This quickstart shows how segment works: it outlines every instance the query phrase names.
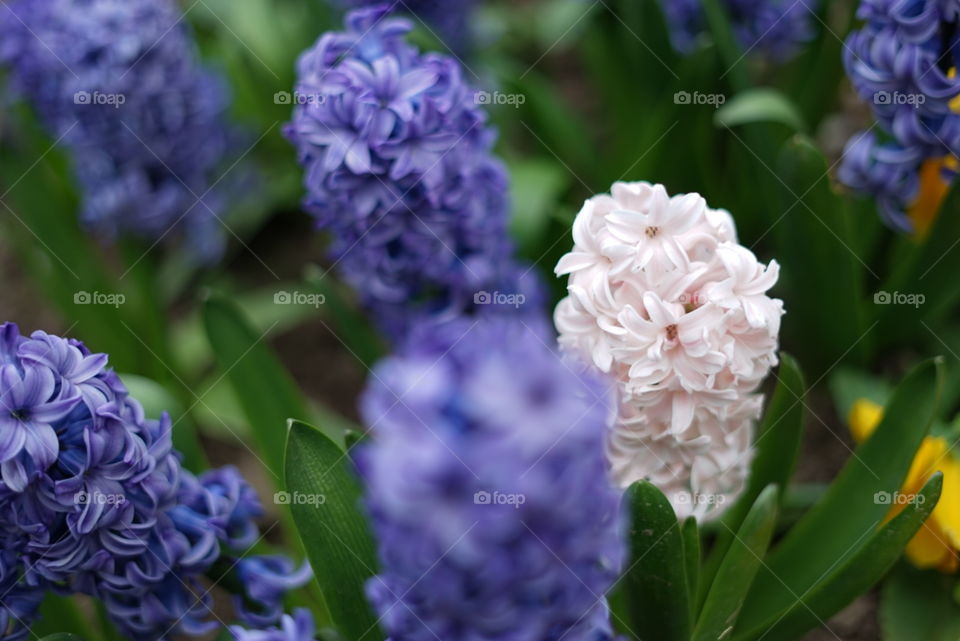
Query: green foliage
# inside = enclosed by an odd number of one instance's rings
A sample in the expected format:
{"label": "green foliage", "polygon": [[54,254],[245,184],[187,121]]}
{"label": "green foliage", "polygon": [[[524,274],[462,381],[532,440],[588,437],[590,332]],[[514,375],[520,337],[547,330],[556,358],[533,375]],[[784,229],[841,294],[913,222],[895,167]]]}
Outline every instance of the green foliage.
{"label": "green foliage", "polygon": [[285,479],[288,495],[310,498],[290,502],[299,535],[307,553],[333,621],[346,641],[381,641],[383,637],[367,604],[363,588],[365,581],[375,574],[376,563],[373,543],[364,515],[360,509],[361,489],[354,475],[352,463],[346,452],[314,427],[292,420],[286,447]]}

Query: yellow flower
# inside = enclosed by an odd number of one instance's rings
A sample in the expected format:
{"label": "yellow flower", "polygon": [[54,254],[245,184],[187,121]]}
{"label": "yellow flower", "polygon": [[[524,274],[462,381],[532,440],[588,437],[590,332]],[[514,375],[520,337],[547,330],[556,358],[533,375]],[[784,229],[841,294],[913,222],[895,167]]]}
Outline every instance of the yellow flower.
{"label": "yellow flower", "polygon": [[[928,436],[923,441],[915,456],[901,490],[903,495],[916,495],[931,476],[939,470],[943,473],[943,487],[940,500],[927,521],[906,547],[906,554],[913,564],[920,568],[936,568],[942,572],[955,573],[960,567],[960,479],[960,462],[950,451],[949,443],[944,438]],[[861,442],[870,436],[882,418],[883,407],[866,399],[858,399],[851,408],[849,419],[850,430],[855,440]],[[900,505],[893,508],[887,518],[891,518],[904,506]]]}
{"label": "yellow flower", "polygon": [[936,218],[939,211],[950,189],[950,183],[944,179],[944,172],[956,172],[960,166],[960,162],[954,155],[927,160],[922,164],[919,172],[920,180],[919,194],[915,200],[910,206],[907,213],[913,224],[915,233],[920,238],[925,237]]}

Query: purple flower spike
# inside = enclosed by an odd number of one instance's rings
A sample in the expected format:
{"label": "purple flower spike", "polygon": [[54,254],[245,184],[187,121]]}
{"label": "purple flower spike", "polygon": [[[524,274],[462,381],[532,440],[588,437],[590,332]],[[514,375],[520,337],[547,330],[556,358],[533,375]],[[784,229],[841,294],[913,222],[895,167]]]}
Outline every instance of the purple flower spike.
{"label": "purple flower spike", "polygon": [[[106,369],[107,355],[90,353],[82,343],[40,332],[24,338],[13,323],[0,326],[0,548],[0,617],[0,641],[23,639],[46,589],[84,593],[102,600],[111,619],[127,638],[164,640],[176,635],[199,635],[215,629],[210,597],[200,581],[218,561],[247,553],[260,536],[255,520],[263,511],[252,489],[232,466],[207,472],[198,477],[181,467],[180,454],[172,448],[170,417],[150,421],[114,373]],[[309,577],[309,566],[296,570],[292,562],[281,557],[254,557],[239,563],[245,592],[263,626],[278,623],[283,594]]]}
{"label": "purple flower spike", "polygon": [[381,573],[367,583],[367,594],[392,640],[427,641],[438,639],[599,641],[611,638],[604,595],[617,577],[625,553],[619,494],[609,479],[603,445],[611,417],[612,390],[591,374],[579,374],[544,342],[544,337],[517,320],[494,318],[450,322],[440,330],[413,334],[398,354],[382,362],[363,398],[362,413],[375,438],[359,452],[359,465],[366,484],[366,501],[378,542]]}
{"label": "purple flower spike", "polygon": [[71,151],[75,176],[83,194],[81,221],[105,240],[124,232],[152,241],[177,237],[185,241],[198,258],[213,262],[223,250],[222,226],[218,219],[225,207],[224,194],[214,186],[220,177],[218,168],[237,138],[226,125],[227,98],[224,80],[201,67],[186,21],[174,0],[14,0],[0,5],[0,64],[9,67],[13,87],[31,102],[49,132]]}
{"label": "purple flower spike", "polygon": [[535,274],[515,262],[507,230],[507,178],[503,167],[491,153],[494,136],[474,91],[463,79],[461,66],[453,57],[422,53],[404,40],[411,24],[405,19],[387,17],[382,7],[348,13],[346,31],[326,33],[300,57],[292,123],[284,129],[305,169],[306,207],[315,215],[319,226],[332,232],[332,258],[341,276],[353,286],[382,329],[394,339],[401,340],[416,323],[449,319],[465,313],[507,313],[536,308],[542,295]]}
{"label": "purple flower spike", "polygon": [[[839,175],[840,180],[853,189],[876,199],[883,219],[890,227],[903,232],[914,231],[912,222],[905,211],[919,195],[918,171],[924,161],[960,155],[960,116],[954,102],[960,94],[960,79],[953,71],[960,61],[960,38],[956,26],[960,4],[953,0],[862,0],[857,15],[867,23],[849,36],[844,52],[844,62],[848,76],[861,99],[870,104],[885,139],[882,143],[872,135],[857,134],[848,144]],[[950,182],[953,176],[945,176],[944,181]]]}

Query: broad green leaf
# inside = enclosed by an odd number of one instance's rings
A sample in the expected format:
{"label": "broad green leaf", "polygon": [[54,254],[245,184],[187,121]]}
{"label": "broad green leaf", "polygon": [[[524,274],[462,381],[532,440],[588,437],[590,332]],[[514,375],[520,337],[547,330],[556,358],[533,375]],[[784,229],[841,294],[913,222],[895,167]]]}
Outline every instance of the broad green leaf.
{"label": "broad green leaf", "polygon": [[[878,528],[880,520],[863,533],[876,529],[867,539],[866,543],[849,554],[842,555],[835,561],[840,568],[831,572],[828,577],[819,581],[810,589],[794,595],[788,608],[771,616],[761,624],[744,630],[743,635],[738,632],[737,641],[744,641],[762,638],[767,641],[793,641],[831,617],[878,582],[896,562],[908,542],[924,524],[939,500],[943,479],[942,473],[938,472],[931,477],[917,496],[917,500],[909,504],[888,523]],[[913,639],[932,641],[929,637],[921,637],[914,635]]]}
{"label": "broad green leaf", "polygon": [[632,635],[636,639],[664,641],[689,641],[690,627],[690,613],[684,552],[685,543],[680,524],[667,498],[651,483],[643,481],[632,485],[625,494],[631,516],[630,537],[630,558],[627,571],[621,580],[630,616]]}
{"label": "broad green leaf", "polygon": [[691,608],[691,620],[694,620],[700,577],[701,553],[701,545],[698,525],[695,517],[690,516],[683,523],[681,527],[684,549],[684,559],[688,597],[688,601]]}
{"label": "broad green leaf", "polygon": [[204,304],[204,321],[208,337],[221,372],[231,383],[252,430],[258,449],[270,471],[279,479],[282,475],[284,451],[284,427],[290,418],[309,419],[308,406],[294,382],[273,353],[266,341],[268,333],[256,331],[234,303],[224,298],[212,296]]}
{"label": "broad green leaf", "polygon": [[860,399],[866,399],[878,404],[882,405],[888,400],[890,393],[890,385],[884,380],[864,371],[855,369],[842,367],[837,369],[835,373],[829,377],[829,385],[837,412],[842,421],[846,422],[855,402]]}
{"label": "broad green leaf", "polygon": [[803,119],[793,102],[786,96],[777,90],[768,88],[755,88],[740,93],[724,104],[716,113],[714,117],[717,124],[726,127],[731,127],[760,122],[769,122],[783,124],[796,131],[800,131],[804,129]]}
{"label": "broad green leaf", "polygon": [[914,456],[936,414],[941,380],[939,359],[920,364],[897,386],[885,410],[883,419],[872,436],[857,449],[821,500],[790,531],[770,555],[765,567],[760,572],[751,590],[741,615],[742,629],[752,629],[769,618],[772,613],[782,612],[793,603],[795,596],[811,589],[843,559],[865,545],[863,536],[886,516],[888,505],[874,499],[877,492],[896,492],[902,485]]}
{"label": "broad green leaf", "polygon": [[[711,577],[715,574],[731,543],[737,530],[757,499],[767,486],[774,485],[780,488],[781,495],[789,484],[800,449],[806,411],[804,398],[806,387],[803,375],[796,361],[789,354],[780,353],[781,364],[776,374],[777,386],[767,407],[755,440],[756,454],[752,462],[747,488],[735,504],[720,517],[722,523],[705,569],[706,576]],[[708,583],[700,589],[709,587]]]}
{"label": "broad green leaf", "polygon": [[569,172],[558,163],[544,160],[526,160],[509,164],[509,171],[511,178],[513,213],[511,219],[511,235],[518,240],[520,246],[527,254],[536,256],[548,227],[561,195],[569,186],[571,178]]}
{"label": "broad green leaf", "polygon": [[785,333],[792,334],[793,342],[804,346],[803,364],[808,375],[818,376],[839,361],[863,359],[875,329],[866,324],[863,296],[865,279],[874,280],[867,260],[863,257],[856,238],[856,226],[847,202],[833,191],[826,161],[811,141],[797,135],[783,147],[780,155],[778,177],[768,176],[775,188],[777,200],[772,209],[778,212],[770,224],[779,244],[776,258],[782,267],[779,290],[789,303],[790,321],[784,324]]}
{"label": "broad green leaf", "polygon": [[287,494],[297,528],[334,623],[346,641],[382,641],[383,637],[364,595],[364,583],[376,573],[374,544],[361,508],[361,488],[355,476],[351,460],[341,448],[314,427],[297,421],[291,421],[286,450],[285,480]]}
{"label": "broad green leaf", "polygon": [[960,605],[954,599],[952,594],[956,581],[954,577],[934,570],[919,570],[902,561],[885,580],[882,589],[879,618],[884,641],[957,641],[960,637]]}
{"label": "broad green leaf", "polygon": [[772,485],[762,491],[756,502],[746,516],[724,558],[709,591],[692,637],[693,641],[714,641],[728,636],[733,627],[745,598],[770,543],[776,521],[779,489]]}
{"label": "broad green leaf", "polygon": [[84,616],[75,600],[71,598],[50,592],[46,595],[41,603],[39,612],[40,617],[31,627],[32,634],[45,639],[54,639],[65,634],[64,630],[70,630],[89,638],[93,638],[90,622]]}

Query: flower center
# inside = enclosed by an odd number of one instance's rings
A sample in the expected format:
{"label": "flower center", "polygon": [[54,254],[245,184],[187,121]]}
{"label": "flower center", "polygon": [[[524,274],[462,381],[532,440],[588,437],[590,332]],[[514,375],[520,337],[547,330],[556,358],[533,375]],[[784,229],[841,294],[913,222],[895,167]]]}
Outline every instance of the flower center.
{"label": "flower center", "polygon": [[650,226],[645,229],[646,236],[651,239],[655,238],[660,232],[659,227],[654,226]]}
{"label": "flower center", "polygon": [[28,414],[27,410],[23,409],[16,409],[10,411],[10,416],[14,419],[18,421],[23,421],[28,418]]}
{"label": "flower center", "polygon": [[667,339],[671,341],[676,340],[678,333],[678,329],[676,324],[670,324],[665,328],[666,332]]}

